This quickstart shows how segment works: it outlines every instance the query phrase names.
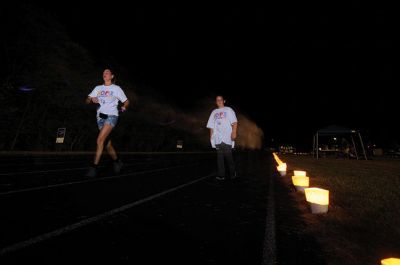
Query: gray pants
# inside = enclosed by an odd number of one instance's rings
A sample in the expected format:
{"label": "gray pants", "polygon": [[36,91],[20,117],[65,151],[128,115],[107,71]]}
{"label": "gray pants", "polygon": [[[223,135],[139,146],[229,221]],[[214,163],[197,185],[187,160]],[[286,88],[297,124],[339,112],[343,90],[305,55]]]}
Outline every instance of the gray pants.
{"label": "gray pants", "polygon": [[230,176],[234,176],[235,172],[235,166],[232,153],[232,146],[224,143],[223,142],[220,144],[216,145],[217,153],[218,174],[218,176],[223,177],[225,177],[226,173],[225,172],[225,160],[224,162],[225,158],[228,164]]}

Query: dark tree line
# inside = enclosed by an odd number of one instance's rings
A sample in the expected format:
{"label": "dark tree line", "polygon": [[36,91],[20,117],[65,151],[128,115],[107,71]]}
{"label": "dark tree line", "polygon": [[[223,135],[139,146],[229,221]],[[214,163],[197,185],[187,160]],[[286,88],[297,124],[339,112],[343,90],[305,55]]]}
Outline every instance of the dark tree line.
{"label": "dark tree line", "polygon": [[[0,40],[0,101],[0,111],[2,115],[0,122],[0,150],[53,150],[57,148],[64,150],[90,150],[94,148],[97,131],[95,119],[95,105],[84,105],[84,99],[94,86],[101,82],[101,73],[102,69],[87,50],[77,43],[71,40],[63,28],[51,14],[28,5],[21,5],[10,8],[4,8],[0,10],[0,23],[5,26],[3,36]],[[175,149],[177,140],[186,140],[185,148],[196,149],[204,148],[204,141],[197,141],[205,135],[206,131],[200,131],[201,137],[194,137],[192,133],[181,128],[179,118],[173,117],[174,122],[169,124],[168,112],[148,114],[143,113],[150,101],[144,96],[137,96],[134,86],[123,77],[118,80],[133,103],[133,108],[121,116],[119,125],[113,133],[120,150],[142,151],[171,150]],[[55,143],[56,133],[59,127],[67,127],[65,143],[57,147]]]}

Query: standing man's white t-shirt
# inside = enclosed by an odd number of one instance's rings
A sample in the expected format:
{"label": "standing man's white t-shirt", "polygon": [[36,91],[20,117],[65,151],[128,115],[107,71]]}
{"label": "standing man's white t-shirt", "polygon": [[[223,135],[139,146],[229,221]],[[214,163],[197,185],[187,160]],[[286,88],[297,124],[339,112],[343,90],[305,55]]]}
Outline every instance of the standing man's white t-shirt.
{"label": "standing man's white t-shirt", "polygon": [[232,124],[236,123],[237,121],[236,115],[232,108],[228,107],[224,107],[213,110],[210,116],[207,124],[207,128],[213,129],[213,133],[211,141],[212,146],[214,147],[219,144],[224,143],[229,145],[233,145],[234,143],[231,138],[232,128]]}
{"label": "standing man's white t-shirt", "polygon": [[103,113],[109,115],[113,115],[118,116],[118,101],[124,102],[128,99],[122,89],[118,86],[113,84],[109,85],[110,86],[102,85],[96,86],[93,90],[88,96],[91,97],[97,97],[99,102],[100,106],[97,111],[97,113]]}

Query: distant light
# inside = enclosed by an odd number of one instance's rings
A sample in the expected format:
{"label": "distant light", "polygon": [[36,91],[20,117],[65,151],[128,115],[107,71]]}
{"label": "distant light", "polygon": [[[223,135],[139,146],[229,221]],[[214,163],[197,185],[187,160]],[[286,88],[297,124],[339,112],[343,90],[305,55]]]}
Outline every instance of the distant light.
{"label": "distant light", "polygon": [[338,139],[335,137],[332,139],[336,141]]}
{"label": "distant light", "polygon": [[19,91],[24,92],[30,92],[34,90],[34,88],[27,86],[21,86],[20,88],[19,86]]}

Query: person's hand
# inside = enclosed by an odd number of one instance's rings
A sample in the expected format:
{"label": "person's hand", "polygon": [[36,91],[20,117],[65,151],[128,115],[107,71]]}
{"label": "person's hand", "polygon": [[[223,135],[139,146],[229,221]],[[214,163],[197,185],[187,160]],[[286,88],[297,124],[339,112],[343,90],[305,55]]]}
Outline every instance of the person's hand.
{"label": "person's hand", "polygon": [[237,137],[237,135],[236,131],[232,131],[231,136],[231,140],[235,140]]}
{"label": "person's hand", "polygon": [[127,109],[123,106],[121,108],[121,112],[126,112]]}
{"label": "person's hand", "polygon": [[97,97],[92,97],[91,99],[93,103],[97,104],[98,102],[99,104],[99,101]]}

